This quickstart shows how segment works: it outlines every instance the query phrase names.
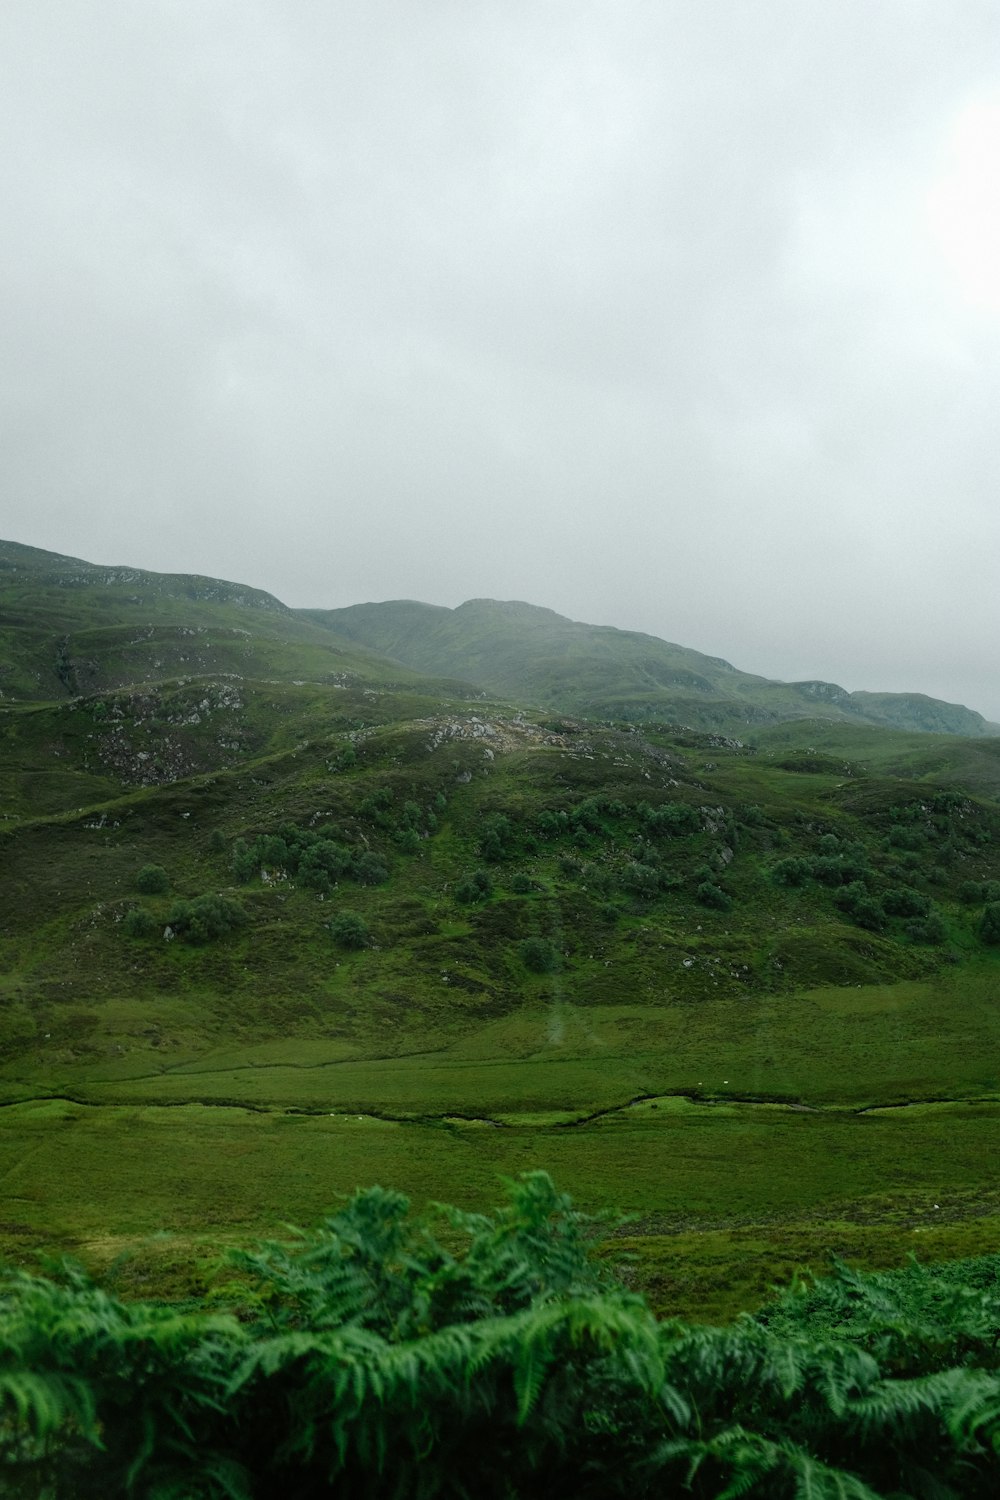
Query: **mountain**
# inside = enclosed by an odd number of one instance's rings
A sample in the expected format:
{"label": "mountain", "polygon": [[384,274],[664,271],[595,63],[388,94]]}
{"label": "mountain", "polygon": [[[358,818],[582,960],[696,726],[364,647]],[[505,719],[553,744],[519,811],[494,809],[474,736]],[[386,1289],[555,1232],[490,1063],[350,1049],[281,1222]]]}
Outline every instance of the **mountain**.
{"label": "mountain", "polygon": [[261,590],[209,577],[155,573],[134,568],[102,566],[11,542],[0,543],[0,699],[16,702],[58,700],[135,684],[218,675],[271,680],[418,682],[418,673],[376,655],[362,644],[340,640]]}
{"label": "mountain", "polygon": [[550,610],[524,603],[471,599],[454,610],[402,600],[337,609],[300,611],[304,617],[421,671],[466,678],[500,696],[521,699],[550,710],[600,718],[639,721],[659,719],[732,734],[781,720],[815,718],[955,735],[988,736],[993,730],[977,711],[914,694],[851,692],[823,680],[784,683],[740,671],[728,662],[649,635],[572,621]]}

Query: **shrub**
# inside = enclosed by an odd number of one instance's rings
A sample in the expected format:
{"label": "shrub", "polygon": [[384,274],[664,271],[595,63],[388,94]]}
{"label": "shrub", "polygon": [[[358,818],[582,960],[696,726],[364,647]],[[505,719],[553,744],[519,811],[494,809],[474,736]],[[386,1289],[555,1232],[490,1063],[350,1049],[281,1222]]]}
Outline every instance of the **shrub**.
{"label": "shrub", "polygon": [[531,937],[520,943],[518,951],[522,962],[531,972],[542,974],[556,972],[561,966],[561,957],[551,940],[539,937]]}
{"label": "shrub", "polygon": [[242,883],[247,883],[260,870],[254,852],[244,839],[237,839],[234,843],[231,858],[231,867],[235,878]]}
{"label": "shrub", "polygon": [[478,851],[483,858],[494,862],[502,859],[511,842],[513,835],[513,829],[509,819],[503,814],[493,814],[483,820],[481,833],[478,845]]}
{"label": "shrub", "polygon": [[849,915],[855,924],[871,931],[879,932],[885,928],[885,913],[880,903],[872,897],[867,895],[860,898],[849,907]]}
{"label": "shrub", "polygon": [[789,857],[777,862],[770,870],[770,877],[773,883],[780,886],[793,887],[804,886],[811,876],[811,864],[807,859],[796,857]]}
{"label": "shrub", "polygon": [[524,872],[517,872],[510,878],[510,889],[517,894],[526,894],[531,892],[535,887],[531,879]]}
{"label": "shrub", "polygon": [[992,945],[1000,944],[1000,902],[991,902],[985,907],[977,929],[979,938],[985,943]]}
{"label": "shrub", "polygon": [[151,895],[165,894],[169,891],[170,883],[167,872],[163,866],[156,864],[148,864],[141,868],[136,877],[135,883],[137,890],[144,894]]}
{"label": "shrub", "polygon": [[658,870],[638,861],[632,861],[622,870],[621,883],[623,888],[646,899],[653,899],[658,895],[660,888],[660,876]]}
{"label": "shrub", "polygon": [[641,804],[638,809],[639,816],[649,831],[655,834],[665,834],[671,836],[694,833],[699,829],[699,815],[696,809],[678,803],[666,803],[656,807],[651,807],[647,804]]}
{"label": "shrub", "polygon": [[602,864],[586,863],[581,872],[581,879],[587,889],[599,895],[609,895],[614,891],[615,881],[612,872]]}
{"label": "shrub", "polygon": [[925,916],[906,923],[905,928],[906,935],[913,941],[919,943],[936,945],[942,943],[947,938],[947,929],[943,918],[939,912],[932,910]]}
{"label": "shrub", "polygon": [[224,836],[218,828],[212,830],[207,843],[207,848],[209,853],[216,854],[221,853],[225,848],[225,840]]}
{"label": "shrub", "polygon": [[968,880],[962,883],[958,889],[958,897],[964,904],[977,904],[981,902],[993,902],[1000,901],[1000,882],[995,880],[977,881]]}
{"label": "shrub", "polygon": [[831,857],[820,856],[812,860],[810,874],[819,882],[831,886],[844,885],[870,877],[872,873],[865,856],[858,851]]}
{"label": "shrub", "polygon": [[188,942],[196,944],[212,941],[222,937],[244,925],[248,916],[240,903],[221,894],[207,894],[190,901],[178,901],[171,907],[166,920],[177,936]]}
{"label": "shrub", "polygon": [[893,888],[886,892],[882,899],[884,910],[890,915],[908,917],[925,917],[930,910],[930,900],[909,887]]}
{"label": "shrub", "polygon": [[134,908],[127,912],[123,920],[123,929],[128,936],[134,938],[147,938],[153,935],[161,926],[149,912],[142,908]]}
{"label": "shrub", "polygon": [[729,911],[733,904],[732,899],[723,889],[713,882],[705,881],[698,885],[695,894],[697,901],[704,906],[721,911]]}
{"label": "shrub", "polygon": [[337,913],[328,925],[332,938],[340,947],[357,950],[368,946],[371,941],[370,932],[363,918],[357,913],[346,909]]}
{"label": "shrub", "polygon": [[885,843],[892,847],[912,851],[917,851],[923,848],[927,842],[927,836],[923,830],[914,826],[907,827],[896,825],[890,831]]}
{"label": "shrub", "polygon": [[489,875],[484,870],[477,870],[457,884],[454,894],[456,900],[464,904],[475,904],[489,899],[493,892],[493,883]]}
{"label": "shrub", "polygon": [[382,858],[373,852],[365,851],[354,861],[353,870],[354,877],[359,884],[375,885],[385,883],[389,877],[389,870]]}

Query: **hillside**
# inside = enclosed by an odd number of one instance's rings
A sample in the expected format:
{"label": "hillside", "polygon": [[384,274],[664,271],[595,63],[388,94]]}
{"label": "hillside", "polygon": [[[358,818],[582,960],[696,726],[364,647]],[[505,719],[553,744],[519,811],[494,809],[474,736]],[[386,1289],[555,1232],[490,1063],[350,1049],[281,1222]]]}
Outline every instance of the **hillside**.
{"label": "hillside", "polygon": [[936,733],[987,736],[993,731],[978,712],[916,694],[849,692],[835,684],[815,680],[788,684],[741,672],[726,661],[640,633],[579,623],[530,604],[477,599],[450,610],[409,601],[357,605],[342,609],[299,611],[302,616],[421,671],[470,679],[495,694],[560,712],[633,721],[661,719],[736,735],[758,726],[784,720],[817,718]]}
{"label": "hillside", "polygon": [[[991,1164],[1000,1098],[997,1009],[1000,815],[998,741],[877,729],[844,717],[772,723],[746,738],[658,723],[603,722],[510,701],[388,659],[398,637],[356,642],[238,586],[102,569],[8,548],[2,664],[23,689],[0,702],[0,1108],[1,1250],[20,1259],[67,1248],[100,1266],[164,1227],[176,1238],[141,1249],[131,1275],[159,1289],[198,1290],[203,1260],[234,1239],[319,1215],[337,1192],[377,1180],[472,1208],[492,1200],[497,1175],[544,1165],[590,1209],[613,1202],[638,1214],[629,1245],[658,1305],[717,1315],[754,1303],[776,1277],[833,1249],[875,1265],[898,1262],[912,1246],[943,1257],[990,1249],[1000,1222]],[[407,605],[414,639],[420,622],[461,613]],[[77,675],[67,682],[51,664],[61,639]],[[178,654],[170,657],[147,632],[172,629]],[[223,647],[240,630],[240,671]],[[204,656],[180,659],[192,639]]]}
{"label": "hillside", "polygon": [[225,675],[283,681],[305,679],[335,683],[415,683],[418,675],[396,663],[389,664],[363,645],[339,640],[264,592],[214,578],[161,574],[124,567],[106,567],[0,540],[0,701],[15,702],[58,700],[138,684],[185,678]]}

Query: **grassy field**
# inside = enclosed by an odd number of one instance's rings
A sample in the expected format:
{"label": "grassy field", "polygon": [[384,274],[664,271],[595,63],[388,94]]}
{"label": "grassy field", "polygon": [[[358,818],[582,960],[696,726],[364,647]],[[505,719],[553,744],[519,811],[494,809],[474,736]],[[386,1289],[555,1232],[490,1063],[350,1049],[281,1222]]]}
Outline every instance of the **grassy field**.
{"label": "grassy field", "polygon": [[[136,1252],[123,1276],[178,1291],[203,1289],[211,1258],[230,1243],[318,1217],[341,1192],[375,1181],[399,1185],[419,1202],[440,1198],[482,1208],[495,1198],[498,1176],[543,1165],[588,1208],[614,1206],[638,1217],[607,1249],[663,1308],[714,1319],[751,1305],[797,1267],[822,1268],[830,1251],[873,1265],[900,1264],[911,1251],[927,1258],[981,1253],[995,1245],[1000,1215],[992,1154],[1000,1125],[996,968],[987,964],[930,980],[871,987],[827,987],[798,995],[662,1007],[585,1007],[557,994],[415,1056],[362,1056],[350,1041],[282,1038],[141,1063],[132,1055],[5,1067],[0,1086],[8,1103],[0,1115],[1,1246],[18,1260],[60,1247],[101,1266],[126,1249]],[[122,1010],[109,1023],[121,1033]]]}
{"label": "grassy field", "polygon": [[1000,1115],[995,1105],[943,1106],[866,1115],[801,1113],[773,1107],[661,1100],[568,1128],[513,1116],[493,1128],[446,1117],[432,1124],[399,1124],[345,1112],[316,1116],[198,1105],[92,1107],[55,1100],[7,1107],[0,1144],[3,1251],[16,1260],[65,1249],[102,1268],[125,1250],[133,1254],[123,1273],[130,1282],[182,1293],[204,1290],[211,1261],[222,1249],[256,1234],[278,1234],[284,1222],[310,1223],[355,1185],[392,1181],[421,1203],[442,1198],[483,1209],[496,1197],[498,1177],[543,1165],[588,1209],[616,1205],[638,1217],[606,1250],[665,1310],[714,1318],[753,1304],[777,1280],[806,1265],[821,1270],[831,1251],[874,1265],[900,1264],[911,1251],[928,1258],[981,1253],[996,1245],[1000,1203],[992,1162]]}

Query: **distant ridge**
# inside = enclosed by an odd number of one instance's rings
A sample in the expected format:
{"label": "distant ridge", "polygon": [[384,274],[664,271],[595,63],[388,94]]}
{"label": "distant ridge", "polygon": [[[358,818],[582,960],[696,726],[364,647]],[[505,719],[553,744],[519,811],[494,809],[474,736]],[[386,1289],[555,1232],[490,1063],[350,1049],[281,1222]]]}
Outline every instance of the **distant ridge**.
{"label": "distant ridge", "polygon": [[498,696],[528,701],[557,712],[638,721],[660,719],[728,733],[786,720],[815,718],[925,732],[981,737],[993,732],[981,713],[915,693],[852,693],[838,685],[816,680],[788,683],[744,673],[725,660],[642,633],[572,621],[551,610],[522,602],[472,599],[453,609],[406,600],[363,604],[340,609],[299,611],[307,618],[417,670],[472,680]]}
{"label": "distant ridge", "polygon": [[217,578],[101,565],[9,541],[0,541],[0,697],[15,701],[52,699],[181,676],[227,674],[274,680],[328,681],[348,673],[374,680],[432,678],[558,714],[639,722],[656,720],[738,737],[749,729],[795,720],[819,720],[979,738],[994,735],[997,729],[974,710],[916,693],[852,692],[821,679],[786,683],[741,671],[726,660],[646,634],[578,622],[524,601],[471,599],[454,609],[413,600],[358,604],[338,609],[292,609],[268,592]]}

